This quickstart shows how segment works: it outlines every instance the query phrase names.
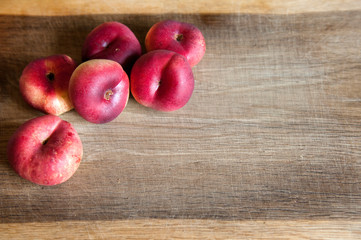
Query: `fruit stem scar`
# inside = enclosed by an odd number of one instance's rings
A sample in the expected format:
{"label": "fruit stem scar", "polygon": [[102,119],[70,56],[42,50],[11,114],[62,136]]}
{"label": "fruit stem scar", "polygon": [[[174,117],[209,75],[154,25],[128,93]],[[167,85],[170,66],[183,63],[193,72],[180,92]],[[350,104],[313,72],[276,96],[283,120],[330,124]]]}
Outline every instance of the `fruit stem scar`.
{"label": "fruit stem scar", "polygon": [[45,139],[42,143],[42,145],[46,145],[49,139]]}
{"label": "fruit stem scar", "polygon": [[55,73],[50,72],[49,74],[48,72],[46,76],[49,81],[53,81],[55,77],[54,74]]}
{"label": "fruit stem scar", "polygon": [[111,89],[109,89],[105,92],[104,97],[106,100],[110,100],[111,96],[112,94],[113,96],[113,93]]}
{"label": "fruit stem scar", "polygon": [[177,34],[176,33],[175,38],[177,41],[181,41],[183,38],[183,34]]}

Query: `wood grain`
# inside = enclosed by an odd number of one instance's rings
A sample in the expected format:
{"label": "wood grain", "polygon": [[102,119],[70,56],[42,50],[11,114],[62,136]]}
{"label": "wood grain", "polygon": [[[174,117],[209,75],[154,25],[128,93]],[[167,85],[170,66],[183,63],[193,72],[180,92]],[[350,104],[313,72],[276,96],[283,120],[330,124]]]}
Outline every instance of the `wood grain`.
{"label": "wood grain", "polygon": [[80,221],[42,223],[8,224],[0,224],[0,238],[5,239],[113,239],[191,239],[253,239],[272,240],[277,239],[282,240],[291,239],[295,240],[324,239],[332,239],[353,240],[358,239],[361,234],[360,221],[282,221],[232,221],[210,220],[171,220],[149,219],[144,219],[140,220],[97,221],[92,222]]}
{"label": "wood grain", "polygon": [[[352,231],[360,230],[361,198],[361,161],[360,157],[361,141],[361,87],[359,78],[361,71],[361,11],[346,11],[284,15],[240,14],[96,15],[70,16],[0,16],[0,150],[0,228],[27,226],[28,231],[38,226],[49,227],[59,224],[67,229],[70,224],[100,224],[105,227],[98,234],[106,233],[109,221],[122,228],[124,221],[139,230],[139,224],[147,224],[148,218],[167,229],[167,221],[154,219],[175,219],[170,231],[182,231],[193,223],[191,219],[205,219],[194,224],[206,235],[208,220],[227,220],[241,227],[243,221],[250,226],[256,221],[255,231],[262,229],[262,223],[271,224],[270,231],[276,231],[279,222],[292,231],[305,224],[311,228],[311,233],[325,225],[342,235],[354,237],[354,232],[349,232],[348,222]],[[101,125],[91,124],[80,118],[74,110],[61,116],[74,125],[84,143],[84,158],[78,171],[67,183],[53,187],[36,186],[18,177],[9,166],[6,159],[6,145],[10,136],[24,121],[42,114],[24,103],[19,93],[18,80],[22,70],[28,62],[36,58],[58,53],[68,54],[79,62],[81,46],[87,33],[101,22],[113,20],[123,22],[131,28],[143,45],[145,34],[151,25],[165,17],[195,23],[206,37],[207,51],[203,61],[193,69],[196,80],[194,95],[184,109],[171,113],[154,112],[139,105],[131,98],[124,112],[112,123]],[[319,226],[312,230],[313,223]]]}
{"label": "wood grain", "polygon": [[249,0],[245,1],[223,0],[200,0],[196,1],[190,0],[154,0],[150,1],[138,0],[104,0],[100,1],[96,0],[64,0],[55,2],[46,0],[32,0],[30,5],[28,0],[2,0],[0,3],[0,14],[36,16],[82,15],[93,14],[163,14],[167,13],[190,14],[221,14],[238,13],[269,14],[289,14],[315,12],[361,10],[361,0],[320,0],[316,1],[312,0]]}

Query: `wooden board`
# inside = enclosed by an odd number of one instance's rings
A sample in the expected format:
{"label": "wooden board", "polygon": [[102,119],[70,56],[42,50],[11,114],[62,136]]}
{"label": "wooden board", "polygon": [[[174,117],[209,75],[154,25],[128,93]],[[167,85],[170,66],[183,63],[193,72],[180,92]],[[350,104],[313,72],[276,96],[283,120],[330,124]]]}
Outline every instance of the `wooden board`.
{"label": "wooden board", "polygon": [[270,220],[264,221],[239,221],[179,219],[139,219],[135,220],[90,221],[33,222],[21,224],[10,223],[8,224],[0,224],[0,235],[4,239],[140,239],[144,240],[153,239],[239,239],[260,239],[264,240],[285,239],[300,239],[304,240],[313,239],[332,239],[353,240],[358,239],[361,234],[360,226],[361,222],[357,221],[328,220],[328,221],[307,220],[277,221]]}
{"label": "wooden board", "polygon": [[315,0],[248,0],[244,1],[224,0],[220,1],[216,0],[179,0],[175,1],[163,0],[150,0],[146,1],[140,0],[104,0],[100,1],[96,0],[67,0],[57,1],[55,5],[53,1],[41,0],[32,0],[30,5],[28,0],[2,0],[0,3],[0,14],[5,14],[38,16],[75,15],[98,14],[165,14],[169,13],[196,14],[225,14],[240,13],[263,14],[287,14],[319,12],[357,10],[361,10],[361,0]]}
{"label": "wooden board", "polygon": [[[141,229],[148,223],[166,227],[169,220],[173,231],[179,223],[186,230],[192,219],[198,219],[194,224],[205,227],[216,226],[230,230],[228,237],[240,236],[242,221],[247,227],[256,226],[253,230],[268,229],[277,232],[276,224],[284,222],[292,229],[315,223],[319,229],[330,227],[343,236],[352,238],[359,233],[361,216],[361,151],[361,88],[359,76],[361,72],[361,11],[346,11],[285,15],[243,14],[205,14],[125,15],[115,14],[71,16],[0,16],[0,203],[0,221],[4,236],[10,236],[9,226],[26,227],[28,231],[34,226],[51,226],[58,223],[65,228],[71,223],[96,222],[106,232],[113,222]],[[193,69],[196,81],[195,90],[190,102],[181,110],[170,113],[161,113],[142,107],[131,98],[124,112],[113,122],[102,125],[87,123],[74,110],[61,116],[75,126],[84,144],[84,158],[77,173],[66,183],[52,187],[37,186],[18,177],[6,162],[6,147],[8,139],[23,122],[42,114],[28,106],[20,96],[18,82],[22,70],[32,59],[58,53],[68,54],[80,63],[80,50],[86,34],[100,23],[112,20],[123,22],[133,30],[143,45],[145,34],[153,23],[168,18],[190,22],[198,26],[206,37],[207,51],[203,61]],[[263,223],[270,223],[269,228],[262,228]],[[260,237],[256,231],[248,236]]]}

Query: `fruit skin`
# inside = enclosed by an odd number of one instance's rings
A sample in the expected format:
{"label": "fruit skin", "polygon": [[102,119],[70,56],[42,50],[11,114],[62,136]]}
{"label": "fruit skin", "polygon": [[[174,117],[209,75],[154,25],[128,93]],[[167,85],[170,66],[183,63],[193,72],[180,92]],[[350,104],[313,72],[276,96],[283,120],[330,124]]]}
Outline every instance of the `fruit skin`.
{"label": "fruit skin", "polygon": [[76,131],[70,123],[61,119],[60,117],[52,115],[45,115],[29,120],[21,125],[9,140],[7,148],[7,155],[10,164],[17,174],[23,178],[40,185],[54,185],[62,183],[68,180],[77,170],[82,158],[83,152],[82,143]]}
{"label": "fruit skin", "polygon": [[131,93],[138,103],[156,110],[169,112],[182,108],[189,100],[192,94],[194,87],[194,79],[191,67],[185,57],[172,51],[164,50],[155,50],[141,56],[134,65],[131,74]]}
{"label": "fruit skin", "polygon": [[104,123],[109,122],[116,118],[123,110],[128,102],[129,94],[129,79],[127,75],[120,65],[115,61],[103,59],[93,59],[79,65],[73,73],[70,80],[69,89],[69,95],[76,111],[86,120],[93,123]]}
{"label": "fruit skin", "polygon": [[206,50],[206,46],[204,37],[199,29],[195,26],[189,23],[175,21],[173,20],[164,20],[153,25],[148,32],[145,39],[145,45],[148,52],[153,50],[162,49],[174,51],[186,57],[192,67],[199,63],[203,57]]}
{"label": "fruit skin", "polygon": [[77,65],[73,59],[66,55],[54,55],[37,59],[29,63],[24,69],[20,78],[19,83],[20,91],[25,101],[33,107],[43,112],[55,115],[59,115],[73,109],[73,106],[68,95],[68,87],[70,78]]}
{"label": "fruit skin", "polygon": [[113,21],[114,22],[106,22],[99,25],[90,32],[87,37],[83,45],[82,52],[82,60],[85,61],[92,59],[107,59],[115,61],[122,65],[123,69],[129,73],[134,62],[138,59],[142,52],[141,46],[138,40],[132,31],[125,25],[121,23]]}

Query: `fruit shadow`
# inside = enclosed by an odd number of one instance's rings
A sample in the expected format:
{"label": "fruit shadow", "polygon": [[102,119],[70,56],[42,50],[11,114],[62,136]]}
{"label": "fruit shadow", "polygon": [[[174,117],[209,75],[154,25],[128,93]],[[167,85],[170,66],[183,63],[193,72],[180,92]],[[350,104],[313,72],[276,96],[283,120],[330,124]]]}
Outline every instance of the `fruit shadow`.
{"label": "fruit shadow", "polygon": [[82,61],[81,56],[82,47],[86,37],[95,27],[105,22],[116,21],[123,23],[131,29],[141,44],[143,53],[145,52],[144,41],[147,32],[154,22],[149,20],[147,17],[137,17],[133,15],[86,15],[84,16],[75,16],[53,17],[51,18],[51,22],[49,22],[49,17],[36,17],[36,20],[47,29],[47,34],[43,32],[39,32],[37,39],[43,39],[47,41],[47,45],[52,48],[49,54],[66,54],[73,58],[79,65]]}
{"label": "fruit shadow", "polygon": [[[20,122],[7,122],[1,121],[0,124],[0,130],[1,134],[0,145],[0,172],[1,175],[8,175],[6,174],[5,174],[8,170],[11,171],[11,167],[7,160],[7,145],[9,140],[16,130],[21,124]],[[4,170],[4,173],[1,174],[1,170]]]}

